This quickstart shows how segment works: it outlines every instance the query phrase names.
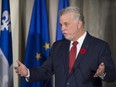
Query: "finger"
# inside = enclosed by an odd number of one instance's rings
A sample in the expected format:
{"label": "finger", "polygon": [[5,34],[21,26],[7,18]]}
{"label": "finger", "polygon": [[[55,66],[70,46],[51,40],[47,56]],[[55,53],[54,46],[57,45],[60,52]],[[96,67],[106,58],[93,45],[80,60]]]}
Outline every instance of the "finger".
{"label": "finger", "polygon": [[16,73],[17,70],[18,72],[18,67],[14,67]]}
{"label": "finger", "polygon": [[20,72],[21,71],[21,67],[20,66],[18,67],[14,67],[15,69],[15,71]]}
{"label": "finger", "polygon": [[14,67],[14,69],[17,69],[17,67]]}
{"label": "finger", "polygon": [[19,73],[18,70],[15,70],[16,73]]}
{"label": "finger", "polygon": [[14,71],[18,74],[20,74],[20,71],[17,69]]}
{"label": "finger", "polygon": [[102,73],[104,73],[105,67],[104,63],[101,63],[99,67],[99,71]]}
{"label": "finger", "polygon": [[23,76],[23,72],[20,68],[20,76]]}
{"label": "finger", "polygon": [[98,71],[97,71],[93,77],[98,77]]}
{"label": "finger", "polygon": [[104,72],[105,68],[105,66],[103,62],[99,65],[99,66],[94,76],[95,77],[101,76]]}

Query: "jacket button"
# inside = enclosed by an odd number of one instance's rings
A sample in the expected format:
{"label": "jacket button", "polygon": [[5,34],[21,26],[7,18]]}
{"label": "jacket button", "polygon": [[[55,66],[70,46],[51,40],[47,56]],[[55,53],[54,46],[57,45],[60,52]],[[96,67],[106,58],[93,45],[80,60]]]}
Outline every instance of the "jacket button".
{"label": "jacket button", "polygon": [[71,83],[68,82],[65,84],[69,85]]}

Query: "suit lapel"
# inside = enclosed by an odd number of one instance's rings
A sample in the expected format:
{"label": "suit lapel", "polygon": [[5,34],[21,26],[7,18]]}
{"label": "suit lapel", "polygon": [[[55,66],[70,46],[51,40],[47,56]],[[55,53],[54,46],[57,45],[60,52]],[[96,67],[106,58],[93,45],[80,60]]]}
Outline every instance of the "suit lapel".
{"label": "suit lapel", "polygon": [[90,42],[90,36],[87,32],[87,34],[81,48],[76,60],[74,64],[73,69],[74,70],[79,67],[80,67],[80,65],[81,61],[85,59],[87,56],[88,49]]}
{"label": "suit lapel", "polygon": [[79,52],[79,53],[76,60],[75,61],[73,68],[71,73],[68,72],[69,56],[69,53],[70,41],[67,40],[65,43],[64,45],[63,43],[63,47],[64,53],[63,51],[64,55],[63,57],[64,61],[63,59],[64,66],[64,70],[65,68],[67,78],[69,78],[72,74],[72,72],[73,74],[76,68],[78,69],[79,66],[80,68],[80,63],[86,58],[88,49],[90,42],[90,37],[91,37],[87,32],[87,34],[81,48],[81,51],[83,49],[87,52],[83,53],[85,52]]}

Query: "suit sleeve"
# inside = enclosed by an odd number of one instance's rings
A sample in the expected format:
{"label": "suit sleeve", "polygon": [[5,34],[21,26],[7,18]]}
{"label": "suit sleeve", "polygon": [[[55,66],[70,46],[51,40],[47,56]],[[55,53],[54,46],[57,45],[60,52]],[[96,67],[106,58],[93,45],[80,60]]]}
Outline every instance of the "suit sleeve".
{"label": "suit sleeve", "polygon": [[34,68],[30,69],[30,73],[29,82],[34,82],[40,80],[38,81],[42,80],[40,81],[46,80],[51,78],[54,72],[53,68],[52,59],[52,55],[51,54],[53,54],[53,47],[52,47],[50,52],[50,55],[47,59],[42,65],[42,66],[38,68]]}
{"label": "suit sleeve", "polygon": [[115,81],[116,79],[116,71],[115,66],[112,59],[111,54],[110,48],[109,48],[108,44],[104,44],[104,48],[103,46],[101,53],[101,58],[99,60],[100,62],[98,63],[104,62],[105,66],[105,70],[106,76],[104,77],[104,81],[111,82],[111,81]]}

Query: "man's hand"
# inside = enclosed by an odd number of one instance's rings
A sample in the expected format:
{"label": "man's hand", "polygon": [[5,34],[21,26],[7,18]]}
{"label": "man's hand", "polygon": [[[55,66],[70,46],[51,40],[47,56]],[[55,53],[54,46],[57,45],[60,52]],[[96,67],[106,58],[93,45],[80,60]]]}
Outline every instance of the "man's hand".
{"label": "man's hand", "polygon": [[18,60],[17,62],[18,66],[19,67],[15,67],[15,72],[20,75],[23,76],[27,76],[28,75],[28,71],[25,65],[23,64]]}
{"label": "man's hand", "polygon": [[94,77],[98,77],[102,76],[105,72],[105,66],[103,62],[99,65],[99,66],[94,76]]}

